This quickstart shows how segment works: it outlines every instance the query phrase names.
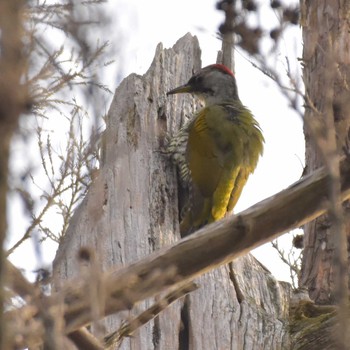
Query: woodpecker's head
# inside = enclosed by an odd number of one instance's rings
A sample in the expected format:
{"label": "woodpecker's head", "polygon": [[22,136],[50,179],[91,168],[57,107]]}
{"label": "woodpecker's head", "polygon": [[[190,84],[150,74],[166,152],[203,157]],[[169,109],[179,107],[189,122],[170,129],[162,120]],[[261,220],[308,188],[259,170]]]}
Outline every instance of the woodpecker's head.
{"label": "woodpecker's head", "polygon": [[190,79],[187,83],[168,92],[167,95],[182,93],[192,93],[203,99],[207,105],[235,100],[238,100],[238,95],[235,77],[231,71],[226,66],[219,64],[213,64],[202,69],[190,78]]}

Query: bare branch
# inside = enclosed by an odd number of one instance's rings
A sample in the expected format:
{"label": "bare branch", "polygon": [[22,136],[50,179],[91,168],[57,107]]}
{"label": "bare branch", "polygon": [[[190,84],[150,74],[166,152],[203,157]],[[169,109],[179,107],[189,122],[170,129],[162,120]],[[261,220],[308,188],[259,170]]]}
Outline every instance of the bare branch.
{"label": "bare branch", "polygon": [[298,281],[300,273],[300,268],[302,253],[298,254],[300,255],[295,256],[296,252],[294,247],[292,245],[290,248],[287,254],[286,254],[285,250],[280,247],[278,241],[278,240],[271,242],[272,246],[277,252],[281,261],[289,267],[291,283],[294,290],[298,288]]}

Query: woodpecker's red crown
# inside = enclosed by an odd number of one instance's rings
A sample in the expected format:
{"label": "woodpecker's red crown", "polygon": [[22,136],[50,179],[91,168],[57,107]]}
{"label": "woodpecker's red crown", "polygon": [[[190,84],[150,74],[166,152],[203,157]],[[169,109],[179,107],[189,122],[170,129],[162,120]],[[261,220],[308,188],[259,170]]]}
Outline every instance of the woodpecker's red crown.
{"label": "woodpecker's red crown", "polygon": [[229,68],[222,64],[213,64],[208,66],[205,68],[210,68],[219,70],[228,74],[234,77],[234,74],[233,73]]}

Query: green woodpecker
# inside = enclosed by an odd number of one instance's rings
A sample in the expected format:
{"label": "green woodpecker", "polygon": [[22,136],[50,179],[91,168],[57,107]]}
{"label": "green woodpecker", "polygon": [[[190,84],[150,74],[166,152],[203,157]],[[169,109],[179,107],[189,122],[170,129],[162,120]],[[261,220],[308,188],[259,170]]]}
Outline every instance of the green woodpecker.
{"label": "green woodpecker", "polygon": [[208,223],[219,220],[224,217],[226,213],[232,211],[240,196],[243,188],[249,176],[256,168],[259,157],[262,153],[264,140],[260,127],[250,111],[243,105],[238,96],[236,81],[234,75],[225,65],[215,64],[203,68],[197,73],[185,84],[168,92],[167,95],[182,93],[193,93],[204,101],[205,105],[181,131],[182,135],[186,133],[186,144],[185,159],[191,186],[190,190],[189,205],[180,225],[182,235],[188,234]]}

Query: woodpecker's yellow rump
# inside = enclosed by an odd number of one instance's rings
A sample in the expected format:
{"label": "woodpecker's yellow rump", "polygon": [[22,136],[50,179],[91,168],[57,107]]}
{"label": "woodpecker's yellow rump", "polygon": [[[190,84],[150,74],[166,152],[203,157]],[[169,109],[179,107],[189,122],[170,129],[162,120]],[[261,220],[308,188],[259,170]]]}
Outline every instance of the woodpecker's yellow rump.
{"label": "woodpecker's yellow rump", "polygon": [[167,95],[182,93],[192,93],[203,99],[205,103],[205,107],[199,111],[185,130],[188,134],[185,157],[189,172],[191,187],[188,209],[180,225],[182,235],[188,234],[208,223],[219,220],[224,217],[227,212],[232,211],[240,196],[243,188],[250,174],[255,170],[259,158],[263,151],[264,139],[259,125],[249,110],[241,102],[238,95],[235,77],[225,65],[215,64],[202,69],[197,73],[185,84],[168,92]]}

